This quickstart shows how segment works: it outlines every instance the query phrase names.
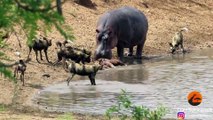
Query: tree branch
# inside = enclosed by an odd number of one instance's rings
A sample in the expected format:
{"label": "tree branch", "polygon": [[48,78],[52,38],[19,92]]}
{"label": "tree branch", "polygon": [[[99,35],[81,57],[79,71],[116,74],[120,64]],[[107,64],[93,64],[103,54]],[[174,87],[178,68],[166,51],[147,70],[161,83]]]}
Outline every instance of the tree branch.
{"label": "tree branch", "polygon": [[24,5],[19,2],[19,0],[15,0],[15,1],[18,6],[19,7],[27,11],[34,12],[46,12],[53,9],[57,7],[57,12],[58,10],[59,14],[62,14],[62,10],[61,5],[65,3],[65,2],[69,0],[64,0],[62,3],[61,0],[56,0],[56,5],[54,6],[41,9],[35,9],[31,8],[27,5]]}
{"label": "tree branch", "polygon": [[[13,62],[15,63],[7,64],[6,64],[0,61],[0,67],[11,67],[15,65],[18,65],[19,63],[19,61]],[[23,61],[25,62],[23,63],[29,63],[27,62],[31,61],[31,59],[27,59]]]}

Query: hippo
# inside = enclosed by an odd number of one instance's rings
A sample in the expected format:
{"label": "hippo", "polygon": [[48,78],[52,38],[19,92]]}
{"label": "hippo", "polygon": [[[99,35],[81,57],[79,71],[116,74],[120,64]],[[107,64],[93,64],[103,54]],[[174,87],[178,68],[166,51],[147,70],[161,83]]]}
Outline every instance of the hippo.
{"label": "hippo", "polygon": [[120,60],[122,60],[124,55],[124,48],[129,48],[129,51],[128,56],[132,56],[133,54],[133,47],[137,45],[137,49],[135,57],[141,59],[142,55],[142,51],[144,44],[145,43],[148,29],[148,22],[146,16],[140,11],[132,7],[125,6],[118,9],[112,10],[105,13],[100,17],[97,23],[97,27],[96,32],[97,32],[96,37],[96,47],[95,54],[94,56],[96,60],[100,58],[104,58],[111,59],[112,57],[112,49],[116,47],[117,47],[117,54]]}

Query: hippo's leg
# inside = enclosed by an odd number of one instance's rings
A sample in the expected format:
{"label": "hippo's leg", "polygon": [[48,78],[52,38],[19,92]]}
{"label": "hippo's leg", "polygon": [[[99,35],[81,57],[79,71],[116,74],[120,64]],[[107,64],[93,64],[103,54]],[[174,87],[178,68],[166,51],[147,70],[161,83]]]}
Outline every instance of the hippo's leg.
{"label": "hippo's leg", "polygon": [[141,41],[143,41],[137,45],[136,55],[136,59],[142,59],[142,52],[144,45],[144,44],[146,40],[146,35],[144,36],[143,37]]}
{"label": "hippo's leg", "polygon": [[134,58],[138,59],[141,59],[142,57],[142,52],[143,46],[144,45],[141,44],[137,45],[136,57]]}
{"label": "hippo's leg", "polygon": [[124,48],[121,46],[117,46],[117,54],[120,60],[122,61],[124,52]]}
{"label": "hippo's leg", "polygon": [[128,56],[132,56],[133,54],[133,46],[129,48],[129,51]]}

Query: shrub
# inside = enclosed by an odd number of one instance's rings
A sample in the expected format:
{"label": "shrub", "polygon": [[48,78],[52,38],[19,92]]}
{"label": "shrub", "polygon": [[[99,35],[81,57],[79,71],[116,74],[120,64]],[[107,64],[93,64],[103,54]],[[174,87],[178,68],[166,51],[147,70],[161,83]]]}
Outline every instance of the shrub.
{"label": "shrub", "polygon": [[127,93],[125,90],[122,90],[120,95],[118,96],[118,100],[116,105],[114,105],[108,109],[107,108],[106,115],[108,119],[112,119],[113,114],[114,115],[118,116],[121,120],[124,120],[128,118],[129,117],[134,120],[161,120],[163,116],[165,116],[168,111],[167,108],[163,107],[164,106],[159,106],[158,108],[154,110],[150,110],[150,109],[144,106],[138,106],[134,105],[130,99],[131,97]]}

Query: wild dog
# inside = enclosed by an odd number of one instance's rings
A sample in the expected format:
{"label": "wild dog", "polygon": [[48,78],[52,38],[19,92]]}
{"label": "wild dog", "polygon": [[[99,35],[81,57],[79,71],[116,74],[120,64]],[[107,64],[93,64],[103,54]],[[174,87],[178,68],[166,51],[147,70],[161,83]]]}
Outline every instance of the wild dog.
{"label": "wild dog", "polygon": [[64,59],[70,59],[76,62],[77,63],[83,62],[82,63],[84,64],[85,62],[89,62],[87,63],[91,62],[91,54],[87,54],[86,51],[82,50],[82,51],[74,49],[73,47],[67,46],[67,47],[62,44],[61,42],[57,42],[56,44],[58,49],[57,54],[58,59],[57,60],[54,64],[54,65],[61,61],[62,59],[63,66],[65,65],[64,61],[66,60]]}
{"label": "wild dog", "polygon": [[59,42],[59,40],[56,44],[57,46],[61,44],[61,46],[71,49],[73,49],[73,50],[82,52],[90,56],[91,56],[92,52],[83,48],[84,49],[82,49],[75,47],[71,46],[70,43],[72,43],[72,42],[68,40],[64,40],[63,42]]}
{"label": "wild dog", "polygon": [[181,50],[184,54],[185,51],[183,45],[183,36],[182,32],[184,31],[188,31],[188,29],[186,28],[182,28],[178,33],[177,31],[172,39],[172,42],[169,43],[172,55],[173,53],[174,55],[174,53],[179,47],[180,45],[181,49]]}
{"label": "wild dog", "polygon": [[29,51],[28,58],[29,60],[29,56],[33,48],[34,52],[35,50],[36,58],[37,62],[40,63],[38,59],[38,50],[40,53],[40,59],[43,60],[42,57],[42,53],[41,53],[43,49],[45,54],[46,59],[48,62],[49,64],[50,62],[48,58],[47,51],[48,49],[52,44],[51,40],[47,39],[47,38],[42,36],[41,38],[36,38],[38,39],[34,40],[32,45],[29,45]]}
{"label": "wild dog", "polygon": [[90,80],[91,84],[92,85],[96,85],[95,78],[96,74],[98,71],[98,70],[102,69],[102,66],[94,64],[95,65],[88,65],[76,63],[72,61],[67,61],[66,59],[65,64],[66,62],[66,68],[72,75],[73,76],[69,76],[67,79],[67,85],[69,85],[69,83],[71,80],[76,74],[82,76],[88,76]]}
{"label": "wild dog", "polygon": [[15,68],[14,72],[14,76],[15,78],[18,74],[19,72],[20,74],[20,79],[22,82],[23,87],[25,84],[24,80],[24,76],[26,69],[27,66],[26,65],[23,60],[19,60],[19,62],[17,66]]}

